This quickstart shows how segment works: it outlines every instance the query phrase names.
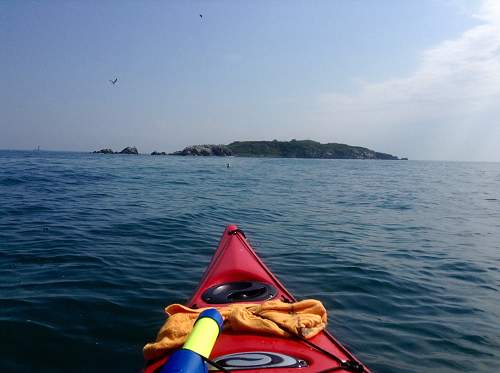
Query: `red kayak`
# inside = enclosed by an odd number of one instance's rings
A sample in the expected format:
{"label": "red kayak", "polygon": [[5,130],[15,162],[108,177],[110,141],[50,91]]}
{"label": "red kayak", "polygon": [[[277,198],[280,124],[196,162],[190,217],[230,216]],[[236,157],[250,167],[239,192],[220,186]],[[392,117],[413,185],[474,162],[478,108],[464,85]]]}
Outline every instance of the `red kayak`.
{"label": "red kayak", "polygon": [[[313,373],[340,372],[371,372],[327,331],[323,331],[309,340],[294,338],[280,338],[272,336],[223,332],[218,338],[211,355],[211,359],[226,369],[243,373],[248,372],[272,373],[277,372]],[[258,257],[247,241],[243,232],[234,225],[229,225],[222,236],[219,246],[201,280],[198,288],[187,304],[190,308],[196,308],[226,306],[234,302],[258,303],[273,299],[279,299],[285,302],[295,302],[295,299]],[[169,357],[148,363],[144,373],[156,373]]]}

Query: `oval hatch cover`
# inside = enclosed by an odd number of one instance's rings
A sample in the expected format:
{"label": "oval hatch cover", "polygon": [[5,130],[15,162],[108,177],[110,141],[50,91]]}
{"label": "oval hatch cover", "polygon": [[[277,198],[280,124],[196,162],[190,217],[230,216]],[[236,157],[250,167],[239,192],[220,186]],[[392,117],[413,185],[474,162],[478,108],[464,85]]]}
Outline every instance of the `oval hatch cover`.
{"label": "oval hatch cover", "polygon": [[[299,368],[307,366],[307,363],[303,360],[287,355],[275,352],[261,351],[253,351],[249,352],[244,352],[225,355],[215,358],[214,361],[223,367],[229,370],[260,369],[267,368]],[[218,370],[212,367],[211,366],[209,370]]]}

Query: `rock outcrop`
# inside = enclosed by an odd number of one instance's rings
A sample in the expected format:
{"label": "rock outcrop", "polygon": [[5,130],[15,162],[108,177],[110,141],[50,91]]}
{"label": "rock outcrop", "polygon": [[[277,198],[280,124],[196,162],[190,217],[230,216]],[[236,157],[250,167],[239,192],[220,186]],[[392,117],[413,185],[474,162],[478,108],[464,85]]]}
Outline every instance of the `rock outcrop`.
{"label": "rock outcrop", "polygon": [[183,150],[172,153],[172,155],[191,156],[228,156],[233,155],[231,151],[227,146],[223,145],[195,145],[184,148]]}
{"label": "rock outcrop", "polygon": [[167,155],[167,154],[166,152],[162,152],[154,151],[150,154],[153,155]]}
{"label": "rock outcrop", "polygon": [[99,151],[95,151],[92,153],[107,154],[114,154],[113,150],[109,148],[104,148],[106,149],[97,150]]}
{"label": "rock outcrop", "polygon": [[116,154],[130,154],[137,155],[139,154],[138,151],[136,147],[127,147],[118,153]]}
{"label": "rock outcrop", "polygon": [[137,148],[135,147],[127,147],[122,150],[123,151],[118,152],[114,152],[113,150],[109,148],[105,148],[97,151],[93,151],[93,153],[106,154],[133,154],[137,155],[139,154]]}

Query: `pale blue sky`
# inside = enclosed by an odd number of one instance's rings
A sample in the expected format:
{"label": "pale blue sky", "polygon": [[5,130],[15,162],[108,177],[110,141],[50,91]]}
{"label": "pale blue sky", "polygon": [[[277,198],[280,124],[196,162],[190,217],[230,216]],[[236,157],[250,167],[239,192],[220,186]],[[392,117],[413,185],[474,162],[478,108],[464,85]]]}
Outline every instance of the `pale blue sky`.
{"label": "pale blue sky", "polygon": [[[45,149],[92,150],[109,146],[116,150],[135,144],[141,152],[172,151],[194,143],[225,143],[235,140],[308,138],[324,142],[340,142],[368,147],[416,159],[500,160],[500,111],[496,106],[500,93],[500,12],[496,1],[439,0],[391,1],[332,0],[322,1],[0,1],[0,148],[32,149],[38,145]],[[116,76],[119,80],[115,87],[107,81]]]}

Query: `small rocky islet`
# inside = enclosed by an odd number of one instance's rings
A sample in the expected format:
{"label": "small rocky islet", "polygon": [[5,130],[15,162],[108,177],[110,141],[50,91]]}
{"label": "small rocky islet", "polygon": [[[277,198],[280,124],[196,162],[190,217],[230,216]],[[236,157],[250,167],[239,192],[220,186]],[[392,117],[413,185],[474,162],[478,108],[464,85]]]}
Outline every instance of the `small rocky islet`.
{"label": "small rocky islet", "polygon": [[[222,144],[218,145],[209,144],[201,145],[193,145],[172,153],[153,151],[150,155],[157,156],[167,155],[186,156],[231,156],[254,157],[300,158],[337,159],[357,159],[400,160],[397,156],[372,150],[367,148],[337,143],[327,143],[323,144],[312,140],[302,140],[280,141],[274,140],[272,141],[236,141],[226,145]],[[139,154],[136,147],[126,147],[120,152],[115,152],[111,149],[102,149],[93,153],[110,154]],[[408,158],[400,158],[404,161]]]}
{"label": "small rocky islet", "polygon": [[119,152],[115,152],[111,149],[110,148],[106,148],[99,150],[94,151],[93,153],[104,154],[129,154],[138,155],[139,153],[137,148],[135,147],[129,147],[125,147],[125,148]]}

